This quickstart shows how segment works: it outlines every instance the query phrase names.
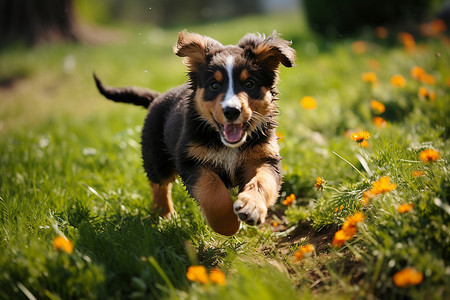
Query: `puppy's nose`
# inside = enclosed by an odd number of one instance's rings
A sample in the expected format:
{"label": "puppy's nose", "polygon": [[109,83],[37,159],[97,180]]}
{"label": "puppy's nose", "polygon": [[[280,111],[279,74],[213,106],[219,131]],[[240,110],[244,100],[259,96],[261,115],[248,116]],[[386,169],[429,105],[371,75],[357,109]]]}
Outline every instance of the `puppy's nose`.
{"label": "puppy's nose", "polygon": [[239,108],[235,107],[226,106],[228,107],[223,108],[223,113],[225,117],[226,117],[228,121],[232,121],[236,120],[239,116],[241,112],[241,111]]}

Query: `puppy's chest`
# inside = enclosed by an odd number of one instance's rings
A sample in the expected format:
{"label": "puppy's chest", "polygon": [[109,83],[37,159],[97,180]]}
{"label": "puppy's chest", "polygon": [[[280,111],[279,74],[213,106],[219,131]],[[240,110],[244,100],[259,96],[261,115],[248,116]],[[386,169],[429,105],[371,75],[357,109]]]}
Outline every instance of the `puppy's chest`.
{"label": "puppy's chest", "polygon": [[197,147],[191,146],[188,152],[190,157],[193,158],[203,165],[208,166],[225,171],[232,179],[235,175],[236,171],[240,168],[245,160],[246,155],[242,151],[237,148],[230,148],[226,147],[218,149],[213,149],[202,146]]}

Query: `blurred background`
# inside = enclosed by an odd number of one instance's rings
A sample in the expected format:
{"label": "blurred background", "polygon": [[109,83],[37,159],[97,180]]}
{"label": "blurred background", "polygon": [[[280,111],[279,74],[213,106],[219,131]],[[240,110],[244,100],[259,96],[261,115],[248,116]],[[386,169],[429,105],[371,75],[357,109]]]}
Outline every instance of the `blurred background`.
{"label": "blurred background", "polygon": [[88,0],[0,0],[0,44],[5,45],[16,42],[23,42],[29,45],[49,41],[64,39],[79,41],[93,41],[96,37],[86,29],[86,24],[107,26],[122,23],[143,23],[163,27],[169,27],[220,21],[247,15],[282,13],[297,11],[304,17],[310,28],[321,35],[332,37],[357,33],[370,26],[395,26],[404,29],[415,23],[438,17],[448,23],[450,16],[450,0],[370,0],[366,1],[352,0],[331,1],[327,0],[230,0],[226,1],[220,0],[131,0],[127,1],[113,0],[92,1]]}

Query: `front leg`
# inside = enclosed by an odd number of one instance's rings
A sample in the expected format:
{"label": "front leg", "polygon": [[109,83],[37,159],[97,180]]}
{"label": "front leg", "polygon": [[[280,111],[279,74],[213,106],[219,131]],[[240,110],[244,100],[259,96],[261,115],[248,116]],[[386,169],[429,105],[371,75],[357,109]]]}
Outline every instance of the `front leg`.
{"label": "front leg", "polygon": [[184,181],[190,193],[198,202],[209,224],[213,230],[222,235],[230,236],[236,233],[240,227],[240,223],[233,210],[233,201],[229,192],[224,183],[217,174],[210,170],[202,167],[190,173],[194,173],[195,175],[190,174]]}
{"label": "front leg", "polygon": [[234,212],[238,215],[239,219],[250,225],[254,225],[263,223],[267,215],[267,209],[276,202],[280,191],[282,177],[279,168],[280,163],[277,161],[259,164],[255,163],[249,163],[244,166],[244,185],[237,197],[237,199],[233,206]]}

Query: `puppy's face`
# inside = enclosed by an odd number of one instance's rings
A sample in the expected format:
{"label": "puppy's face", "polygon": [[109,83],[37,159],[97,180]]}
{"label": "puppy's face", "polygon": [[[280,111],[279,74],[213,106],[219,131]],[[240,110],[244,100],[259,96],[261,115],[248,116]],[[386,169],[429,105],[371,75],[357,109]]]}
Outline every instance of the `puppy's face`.
{"label": "puppy's face", "polygon": [[174,49],[175,54],[184,58],[184,63],[188,66],[191,85],[195,93],[195,108],[200,116],[219,132],[223,144],[229,147],[238,147],[245,143],[247,136],[264,124],[276,113],[276,106],[273,102],[276,92],[275,87],[278,77],[278,67],[280,63],[288,67],[294,65],[295,53],[287,41],[280,39],[276,34],[266,37],[248,34],[237,45],[224,46],[213,39],[184,31],[179,36],[177,44]]}

